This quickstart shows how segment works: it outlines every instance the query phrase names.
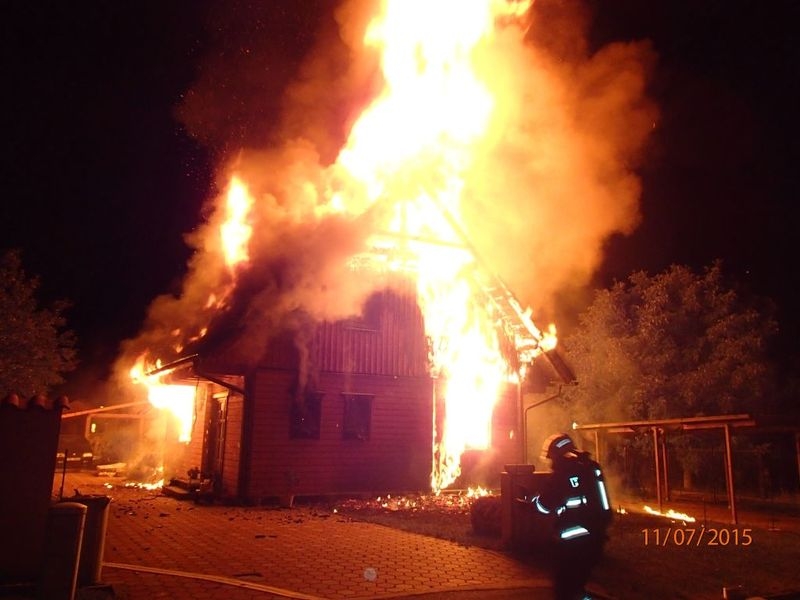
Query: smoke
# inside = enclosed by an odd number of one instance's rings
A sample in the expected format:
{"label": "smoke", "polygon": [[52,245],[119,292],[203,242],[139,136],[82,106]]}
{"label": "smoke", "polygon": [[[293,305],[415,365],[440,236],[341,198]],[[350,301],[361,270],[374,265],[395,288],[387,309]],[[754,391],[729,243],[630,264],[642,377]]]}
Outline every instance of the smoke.
{"label": "smoke", "polygon": [[496,110],[491,145],[469,174],[464,213],[475,245],[520,298],[553,315],[553,300],[559,292],[586,284],[601,261],[603,244],[613,233],[630,234],[639,222],[640,183],[635,171],[657,116],[657,109],[646,96],[647,78],[655,59],[648,43],[615,43],[590,53],[587,40],[588,14],[577,9],[578,3],[543,2],[535,4],[530,28],[523,44],[514,30],[506,30],[485,58],[487,74],[503,92]]}
{"label": "smoke", "polygon": [[[210,38],[208,54],[198,69],[198,78],[175,113],[190,133],[210,147],[220,163],[216,195],[207,202],[204,223],[185,238],[194,252],[180,290],[157,297],[151,304],[140,334],[123,343],[114,376],[121,383],[129,380],[129,368],[143,353],[167,362],[185,352],[188,343],[194,350],[207,329],[210,333],[201,341],[210,346],[223,345],[228,360],[256,362],[263,354],[268,338],[287,328],[301,330],[309,319],[334,319],[358,314],[370,290],[356,272],[347,266],[347,259],[364,248],[364,238],[374,227],[372,221],[379,207],[352,218],[327,211],[333,189],[344,184],[328,167],[342,143],[349,123],[369,97],[377,66],[373,56],[356,57],[350,44],[359,45],[356,31],[363,31],[368,14],[360,3],[345,3],[334,12],[331,2],[322,0],[289,7],[275,3],[226,3],[208,14]],[[250,269],[234,273],[223,262],[218,230],[224,219],[224,191],[232,174],[241,175],[255,200],[254,231],[250,246]]]}
{"label": "smoke", "polygon": [[[365,248],[366,237],[384,217],[380,204],[349,217],[330,209],[337,194],[347,194],[351,205],[364,193],[333,164],[353,123],[378,92],[382,83],[376,53],[362,44],[365,27],[378,6],[374,0],[347,0],[334,7],[331,1],[301,3],[226,3],[210,16],[210,51],[176,113],[190,132],[213,149],[219,161],[218,190],[223,190],[232,173],[243,176],[256,203],[248,269],[233,273],[222,262],[214,233],[222,221],[220,192],[209,201],[205,223],[186,239],[195,251],[181,290],[153,301],[141,334],[125,343],[118,365],[128,370],[133,359],[146,350],[157,356],[177,356],[208,325],[207,343],[225,343],[229,358],[258,361],[271,335],[285,327],[302,329],[308,319],[335,319],[357,314],[371,289],[346,260]],[[615,44],[590,53],[585,39],[586,15],[561,9],[554,15],[533,11],[527,39],[517,27],[507,27],[476,54],[477,68],[499,93],[489,136],[466,171],[461,209],[467,234],[483,258],[526,303],[548,307],[559,290],[586,282],[602,258],[603,242],[614,233],[630,233],[638,222],[639,183],[634,168],[657,113],[645,95],[647,73],[654,59],[647,44]]]}

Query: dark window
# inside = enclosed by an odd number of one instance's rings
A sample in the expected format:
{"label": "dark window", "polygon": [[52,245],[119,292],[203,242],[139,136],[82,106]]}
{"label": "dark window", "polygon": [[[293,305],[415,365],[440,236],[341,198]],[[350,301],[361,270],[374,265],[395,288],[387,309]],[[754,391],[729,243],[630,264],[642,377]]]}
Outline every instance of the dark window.
{"label": "dark window", "polygon": [[344,394],[343,438],[350,440],[369,440],[370,436],[372,403],[373,396],[364,394]]}
{"label": "dark window", "polygon": [[294,401],[291,406],[290,417],[290,437],[293,439],[320,439],[321,409],[323,393],[319,392],[308,392]]}

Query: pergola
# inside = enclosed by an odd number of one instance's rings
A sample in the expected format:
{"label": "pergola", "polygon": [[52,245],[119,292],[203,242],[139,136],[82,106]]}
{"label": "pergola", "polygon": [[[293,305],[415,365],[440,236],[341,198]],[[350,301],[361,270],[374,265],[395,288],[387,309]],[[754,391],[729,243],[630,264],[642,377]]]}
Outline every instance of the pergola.
{"label": "pergola", "polygon": [[63,420],[80,417],[88,417],[84,425],[84,436],[89,437],[91,422],[92,418],[117,419],[140,421],[140,432],[144,417],[142,413],[116,413],[122,409],[144,406],[152,406],[148,400],[143,400],[105,406],[71,412],[63,412],[61,418]]}
{"label": "pergola", "polygon": [[593,431],[595,436],[595,456],[600,462],[600,432],[613,433],[632,433],[651,430],[653,442],[657,497],[659,505],[659,511],[663,512],[664,495],[668,490],[668,468],[665,438],[667,431],[693,431],[719,429],[723,432],[725,443],[725,461],[726,487],[731,514],[732,524],[738,524],[733,473],[731,443],[731,431],[733,427],[752,427],[757,424],[749,414],[733,414],[727,415],[633,421],[576,425],[575,430]]}

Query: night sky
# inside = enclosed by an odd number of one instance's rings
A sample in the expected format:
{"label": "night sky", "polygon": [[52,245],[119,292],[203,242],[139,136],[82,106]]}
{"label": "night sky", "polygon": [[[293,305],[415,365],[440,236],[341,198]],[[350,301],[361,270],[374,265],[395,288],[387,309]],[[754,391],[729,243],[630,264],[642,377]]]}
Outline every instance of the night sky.
{"label": "night sky", "polygon": [[[0,249],[21,247],[26,271],[41,278],[43,299],[66,298],[72,302],[68,324],[78,335],[83,366],[75,381],[100,377],[116,356],[119,342],[138,333],[149,302],[157,295],[178,288],[190,253],[183,236],[201,222],[204,203],[216,193],[213,168],[254,135],[266,135],[281,93],[320,25],[328,23],[332,1],[268,0],[250,3],[200,0],[191,2],[105,2],[51,3],[5,2],[0,9],[0,69],[4,86],[0,103],[3,201],[0,209],[3,237]],[[649,90],[661,113],[641,168],[643,222],[631,237],[611,239],[596,284],[605,285],[641,268],[655,273],[676,262],[701,268],[719,257],[732,276],[778,303],[785,347],[796,353],[800,319],[793,314],[798,305],[797,212],[800,46],[796,33],[800,4],[791,0],[756,1],[679,0],[673,1],[591,0],[591,42],[599,46],[614,40],[650,40],[658,58]],[[237,98],[235,67],[226,79],[202,78],[209,64],[241,64],[241,54],[253,51],[269,76],[258,83],[258,114],[252,115],[252,97],[230,107],[227,136],[198,136],[183,112],[197,81],[219,86],[220,93]],[[534,8],[544,16],[560,2],[539,0]]]}

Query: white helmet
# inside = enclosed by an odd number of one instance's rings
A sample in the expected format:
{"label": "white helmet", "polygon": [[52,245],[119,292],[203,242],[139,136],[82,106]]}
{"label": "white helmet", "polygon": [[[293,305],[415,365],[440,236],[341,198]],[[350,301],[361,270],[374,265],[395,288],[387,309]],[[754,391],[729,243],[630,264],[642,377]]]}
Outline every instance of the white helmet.
{"label": "white helmet", "polygon": [[542,450],[542,458],[551,460],[562,457],[568,453],[576,451],[576,447],[573,441],[569,435],[565,433],[558,433],[551,436],[545,440]]}

